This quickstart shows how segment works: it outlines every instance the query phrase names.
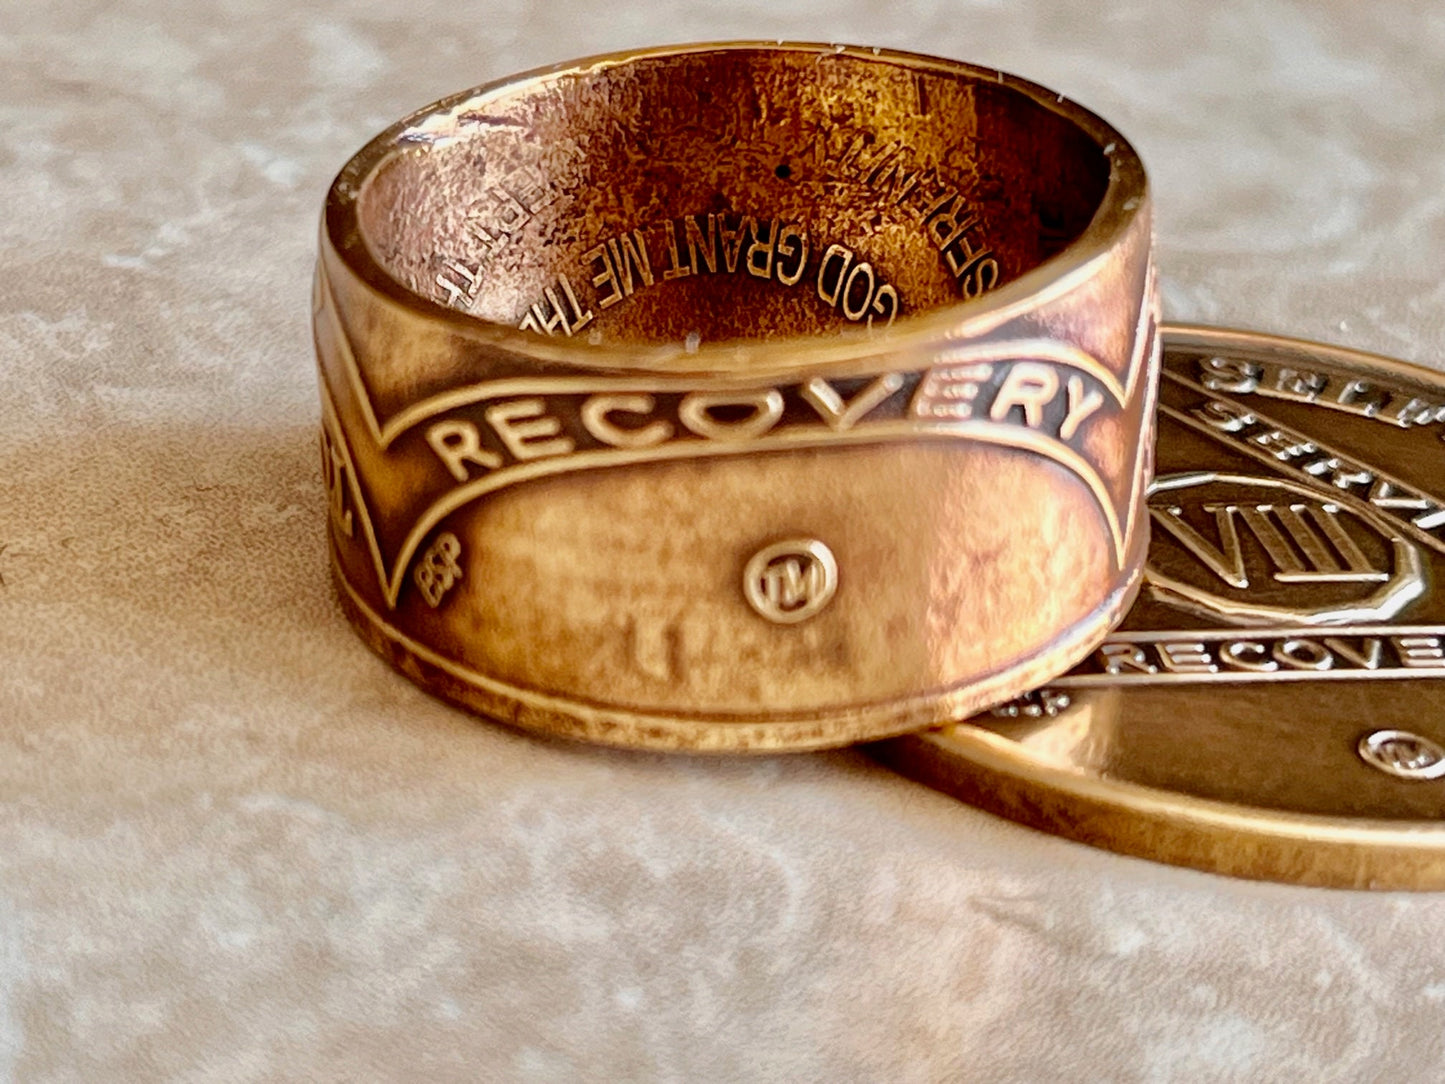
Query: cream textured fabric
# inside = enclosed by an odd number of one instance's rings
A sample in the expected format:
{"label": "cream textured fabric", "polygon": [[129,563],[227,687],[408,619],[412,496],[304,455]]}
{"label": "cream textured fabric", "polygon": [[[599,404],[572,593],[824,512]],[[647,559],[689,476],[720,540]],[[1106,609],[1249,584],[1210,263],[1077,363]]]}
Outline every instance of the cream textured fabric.
{"label": "cream textured fabric", "polygon": [[1103,854],[991,818],[890,774],[855,752],[742,761],[631,755],[537,740],[477,722],[422,695],[365,650],[340,617],[327,580],[307,299],[318,211],[330,177],[352,151],[391,119],[442,94],[528,66],[641,43],[728,37],[842,39],[943,53],[1017,71],[1088,103],[1130,135],[1153,170],[1168,315],[1298,334],[1440,364],[1445,350],[1445,9],[1409,1],[1082,3],[1019,0],[690,4],[436,0],[6,0],[0,8],[0,978],[0,1079],[19,1081],[1441,1081],[1445,1070],[1445,897],[1356,894],[1249,884]]}

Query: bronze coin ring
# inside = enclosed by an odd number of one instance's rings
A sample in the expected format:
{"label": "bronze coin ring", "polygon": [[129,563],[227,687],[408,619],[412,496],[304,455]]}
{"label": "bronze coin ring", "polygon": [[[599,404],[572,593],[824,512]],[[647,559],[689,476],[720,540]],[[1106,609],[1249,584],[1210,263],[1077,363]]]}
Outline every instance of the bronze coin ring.
{"label": "bronze coin ring", "polygon": [[1129,606],[1141,577],[1157,360],[1149,194],[1138,156],[1111,126],[1057,94],[987,68],[876,49],[743,43],[658,49],[578,61],[468,91],[411,115],[370,142],[336,177],[323,216],[314,306],[332,563],[342,605],[367,643],[429,692],[506,723],[616,745],[714,751],[801,749],[840,745],[956,719],[1034,687],[1084,657]]}

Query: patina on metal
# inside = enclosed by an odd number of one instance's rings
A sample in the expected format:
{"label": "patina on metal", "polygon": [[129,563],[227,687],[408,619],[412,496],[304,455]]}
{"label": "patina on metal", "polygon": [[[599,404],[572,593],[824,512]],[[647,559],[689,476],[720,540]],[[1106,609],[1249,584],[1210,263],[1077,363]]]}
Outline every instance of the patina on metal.
{"label": "patina on metal", "polygon": [[1156,470],[1148,505],[1154,528],[1144,590],[1123,625],[1068,675],[972,721],[872,746],[879,757],[913,777],[1023,823],[1120,852],[1241,876],[1318,885],[1399,889],[1445,889],[1445,591],[1445,375],[1346,350],[1246,333],[1182,327],[1165,330]]}
{"label": "patina on metal", "polygon": [[1003,73],[934,58],[835,46],[732,44],[621,54],[568,64],[460,94],[401,121],[364,148],[337,178],[325,208],[314,305],[334,569],[343,606],[369,644],[433,693],[511,724],[614,744],[704,751],[828,747],[939,723],[1013,696],[1076,663],[1117,621],[1135,594],[1148,538],[1144,503],[1158,365],[1149,196],[1139,158],[1110,126],[1062,97]]}

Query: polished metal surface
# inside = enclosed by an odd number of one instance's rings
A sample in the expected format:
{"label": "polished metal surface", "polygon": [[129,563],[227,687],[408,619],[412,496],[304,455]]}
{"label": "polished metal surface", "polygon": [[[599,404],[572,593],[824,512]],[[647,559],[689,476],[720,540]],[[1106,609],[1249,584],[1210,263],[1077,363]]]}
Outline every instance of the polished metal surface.
{"label": "polished metal surface", "polygon": [[1445,377],[1400,362],[1264,335],[1179,326],[1165,331],[1155,480],[1147,503],[1155,525],[1143,593],[1119,629],[1069,675],[973,721],[872,746],[880,757],[910,775],[1023,823],[1122,852],[1237,875],[1312,884],[1388,888],[1445,888],[1445,593],[1439,590],[1445,563]]}
{"label": "polished metal surface", "polygon": [[834,46],[740,44],[655,50],[579,61],[462,94],[407,118],[369,144],[337,177],[324,216],[314,307],[333,564],[343,606],[365,639],[409,677],[441,696],[511,724],[615,744],[707,751],[837,746],[967,716],[1069,668],[1115,624],[1137,591],[1149,529],[1143,502],[1157,378],[1157,298],[1150,256],[1150,202],[1141,163],[1117,131],[1064,98],[1009,75],[935,58]]}

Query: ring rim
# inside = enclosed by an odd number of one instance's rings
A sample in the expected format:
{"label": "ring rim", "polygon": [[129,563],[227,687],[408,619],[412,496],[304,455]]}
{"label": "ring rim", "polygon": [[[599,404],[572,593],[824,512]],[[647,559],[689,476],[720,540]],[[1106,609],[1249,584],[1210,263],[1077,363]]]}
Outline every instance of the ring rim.
{"label": "ring rim", "polygon": [[614,747],[694,754],[758,754],[820,751],[863,742],[882,741],[968,717],[999,701],[999,690],[1036,685],[1080,662],[1131,608],[1143,584],[1143,561],[1092,610],[1056,635],[1054,658],[1029,654],[998,667],[989,674],[939,689],[917,691],[907,696],[797,714],[744,713],[732,718],[722,711],[693,715],[612,705],[528,688],[479,672],[419,641],[375,611],[339,569],[334,538],[329,541],[331,577],[343,610],[367,647],[430,694],[450,704],[535,735],[539,733]]}
{"label": "ring rim", "polygon": [[[463,340],[499,348],[536,362],[571,365],[621,375],[666,371],[678,375],[736,376],[750,380],[836,370],[839,363],[936,347],[941,338],[975,338],[1069,290],[1090,275],[1141,215],[1150,214],[1149,184],[1141,158],[1128,140],[1103,118],[1069,98],[1032,81],[996,69],[910,51],[819,43],[736,40],[669,45],[604,53],[532,69],[452,94],[405,116],[371,139],[344,165],[329,187],[322,216],[321,243],[377,301],[433,321]],[[408,288],[385,270],[372,253],[359,223],[358,206],[368,184],[394,156],[416,151],[404,137],[422,121],[500,93],[552,78],[622,66],[639,60],[724,51],[757,51],[838,56],[941,72],[1003,85],[1067,120],[1096,143],[1111,167],[1100,203],[1085,228],[1064,249],[982,296],[903,315],[884,333],[848,329],[832,338],[797,335],[700,343],[690,351],[683,343],[663,345],[562,343],[451,308]]]}

